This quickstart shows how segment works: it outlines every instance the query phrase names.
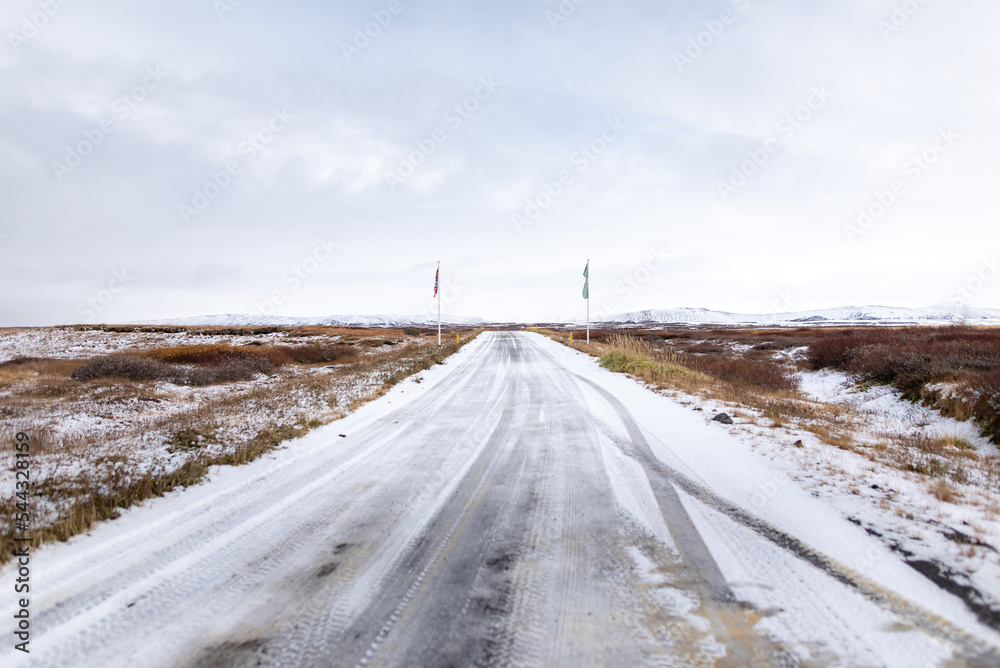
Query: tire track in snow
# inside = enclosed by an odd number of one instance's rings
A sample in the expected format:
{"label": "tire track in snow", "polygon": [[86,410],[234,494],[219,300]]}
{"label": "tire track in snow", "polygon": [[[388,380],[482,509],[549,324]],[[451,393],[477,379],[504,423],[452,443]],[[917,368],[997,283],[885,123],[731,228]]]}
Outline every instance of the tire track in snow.
{"label": "tire track in snow", "polygon": [[[156,609],[169,609],[191,592],[208,583],[249,546],[262,544],[274,550],[291,552],[326,522],[322,517],[306,524],[276,543],[271,526],[292,500],[313,508],[316,497],[324,496],[324,489],[351,467],[358,469],[372,453],[398,440],[398,432],[379,433],[378,426],[409,412],[417,412],[422,408],[419,403],[385,417],[366,431],[372,436],[355,439],[355,444],[362,447],[361,452],[347,450],[299,458],[293,465],[280,467],[275,474],[265,474],[266,490],[248,490],[246,483],[226,495],[226,505],[195,516],[195,522],[181,523],[169,533],[182,536],[193,529],[184,539],[150,555],[133,566],[122,570],[108,569],[108,564],[128,557],[120,552],[122,538],[91,552],[90,559],[98,563],[101,576],[85,590],[63,599],[36,617],[36,634],[47,634],[47,642],[58,644],[61,635],[55,627],[89,616],[91,625],[86,631],[67,630],[72,648],[55,665],[89,647],[99,648],[124,630],[121,619],[129,619],[133,625],[143,617],[139,601],[155,601]],[[489,359],[482,354],[478,360],[466,360],[467,374],[454,373],[443,379],[453,381],[443,389],[449,398],[469,381],[483,378],[476,374]],[[277,560],[265,559],[258,568],[257,573],[268,574]],[[132,538],[149,534],[155,527],[128,534]],[[101,629],[100,635],[92,633],[95,614]],[[232,588],[234,581],[219,577],[220,585]],[[133,550],[143,552],[141,541],[135,541]],[[92,575],[82,568],[78,577],[84,578]],[[127,606],[122,598],[125,594],[134,601]],[[57,573],[45,575],[47,579],[60,577]],[[290,498],[288,489],[299,489]],[[151,579],[152,588],[142,583]],[[234,583],[246,582],[246,578],[239,578]]]}
{"label": "tire track in snow", "polygon": [[656,457],[631,413],[614,395],[590,380],[574,374],[578,380],[597,392],[615,411],[627,429],[633,448],[633,455],[644,466],[653,486],[675,486],[711,508],[753,531],[758,535],[818,569],[838,582],[860,593],[867,599],[906,620],[930,635],[944,640],[960,648],[968,665],[988,667],[1000,665],[1000,653],[938,616],[923,609],[828,557],[723,498],[705,486],[664,463]]}
{"label": "tire track in snow", "polygon": [[[194,516],[131,531],[91,548],[85,539],[86,573],[95,573],[100,557],[112,563],[122,549],[128,566],[80,587],[69,585],[42,600],[50,625],[38,634],[40,658],[49,665],[303,665],[326,666],[441,664],[539,666],[564,665],[725,665],[701,647],[682,647],[705,636],[691,621],[700,614],[711,621],[717,638],[730,649],[729,661],[779,665],[788,658],[752,629],[690,517],[692,498],[720,518],[736,519],[716,507],[727,503],[695,480],[659,463],[625,406],[608,402],[628,431],[627,441],[589,414],[590,387],[527,336],[486,334],[480,347],[420,397],[351,434],[351,451],[304,447],[266,473],[206,496],[185,510]],[[649,481],[642,508],[659,509],[684,559],[629,519],[614,490],[619,477],[641,467]],[[656,587],[700,594],[703,610],[676,611],[653,595]],[[175,542],[179,553],[127,543],[137,538]],[[301,492],[285,516],[272,514],[269,504],[286,503],[289,487]],[[623,448],[632,460],[622,468],[604,455]],[[65,644],[45,646],[56,638],[59,618],[66,624]],[[648,569],[670,574],[665,583],[646,580]],[[58,585],[73,574],[68,563],[58,573]],[[648,560],[644,566],[632,552],[640,547]],[[126,608],[134,592],[148,596]],[[749,543],[733,534],[734,549]]]}
{"label": "tire track in snow", "polygon": [[[323,591],[312,592],[303,612],[295,617],[293,629],[275,633],[279,640],[261,645],[255,660],[260,660],[263,652],[269,654],[265,664],[286,665],[291,658],[295,665],[323,663],[322,657],[341,653],[339,649],[327,649],[330,635],[343,630],[358,613],[358,600],[366,601],[371,597],[369,589],[382,589],[397,571],[410,569],[406,556],[425,544],[426,523],[433,522],[433,512],[419,511],[413,519],[413,528],[403,538],[402,545],[395,549],[381,541],[402,521],[397,512],[390,512],[391,491],[407,485],[384,479],[376,489],[385,495],[385,499],[358,500],[353,504],[360,516],[357,520],[340,518],[351,527],[340,531],[337,545],[351,546],[349,554],[343,555],[344,568],[338,567],[324,583]],[[501,416],[498,409],[496,418],[485,415],[462,434],[456,433],[449,437],[457,441],[483,438],[472,436],[474,432],[492,433]],[[433,503],[433,508],[440,509],[454,493],[452,483]],[[485,393],[491,380],[487,375],[475,375],[477,393]],[[480,455],[476,454],[465,467],[472,466]],[[232,640],[224,640],[219,646],[233,645]],[[386,510],[372,515],[373,508]],[[300,656],[302,661],[293,661],[295,656]],[[350,660],[342,665],[355,665]],[[406,469],[406,464],[395,468]]]}
{"label": "tire track in snow", "polygon": [[[782,649],[766,638],[756,633],[746,619],[745,609],[737,602],[722,573],[680,501],[674,488],[668,483],[664,485],[651,478],[650,487],[676,546],[680,551],[684,566],[682,572],[677,574],[684,587],[692,591],[701,603],[701,612],[711,624],[718,637],[723,638],[728,651],[727,656],[713,663],[721,668],[729,666],[734,667],[784,665],[787,661]],[[579,393],[578,376],[563,367],[548,353],[532,342],[539,356],[549,361],[551,366],[550,375],[565,394],[577,394],[577,403],[582,406],[581,414],[589,421],[585,400]],[[588,467],[592,470],[604,470],[604,465],[598,456]],[[606,496],[612,495],[609,487]]]}

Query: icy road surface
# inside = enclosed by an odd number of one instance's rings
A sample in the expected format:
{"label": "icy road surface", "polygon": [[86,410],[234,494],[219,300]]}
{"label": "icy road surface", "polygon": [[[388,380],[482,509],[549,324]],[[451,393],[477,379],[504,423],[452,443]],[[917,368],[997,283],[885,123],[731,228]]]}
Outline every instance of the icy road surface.
{"label": "icy road surface", "polygon": [[[66,544],[45,547],[32,557],[31,657],[13,651],[12,633],[0,651],[0,665],[63,666],[786,666],[998,666],[998,638],[956,599],[936,587],[836,512],[786,480],[776,485],[765,461],[707,418],[596,366],[593,360],[534,334],[487,333],[418,383],[406,381],[381,400],[249,466],[216,470],[210,483],[149,503]],[[0,615],[11,630],[14,599],[5,583]],[[6,584],[16,578],[10,565],[0,573]]]}

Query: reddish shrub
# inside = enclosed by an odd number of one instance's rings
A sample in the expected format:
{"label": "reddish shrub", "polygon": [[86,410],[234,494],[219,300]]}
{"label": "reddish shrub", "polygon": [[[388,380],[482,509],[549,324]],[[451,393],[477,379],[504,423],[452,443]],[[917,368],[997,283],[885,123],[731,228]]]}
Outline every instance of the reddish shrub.
{"label": "reddish shrub", "polygon": [[218,383],[242,381],[251,379],[255,375],[259,373],[269,374],[274,372],[275,367],[264,355],[239,359],[235,358],[230,359],[218,365],[177,370],[175,372],[170,380],[174,383],[200,386]]}
{"label": "reddish shrub", "polygon": [[751,389],[766,391],[791,391],[797,388],[797,381],[781,367],[769,361],[755,361],[732,357],[713,358],[685,355],[681,358],[684,366],[710,375],[718,379]]}
{"label": "reddish shrub", "polygon": [[221,344],[210,344],[208,345],[195,345],[156,349],[144,352],[143,356],[168,363],[175,364],[218,365],[232,359],[244,359],[265,356],[261,351],[245,347],[237,347]]}
{"label": "reddish shrub", "polygon": [[981,372],[1000,370],[1000,331],[959,327],[944,328],[904,329],[885,329],[834,333],[823,337],[809,346],[807,361],[812,369],[832,368],[850,372],[863,381],[885,384],[896,384],[898,379],[925,378],[929,380],[954,377],[968,371]]}
{"label": "reddish shrub", "polygon": [[816,370],[827,368],[845,370],[849,359],[848,353],[860,345],[861,339],[856,334],[844,334],[824,337],[810,345],[807,354],[807,360],[811,369]]}
{"label": "reddish shrub", "polygon": [[356,354],[356,351],[353,346],[341,344],[313,344],[300,346],[289,346],[285,345],[268,347],[264,352],[276,365],[291,362],[303,364],[327,363]]}
{"label": "reddish shrub", "polygon": [[100,378],[120,378],[136,381],[147,381],[164,379],[171,374],[172,367],[157,360],[134,356],[124,355],[108,355],[103,357],[96,358],[88,361],[74,371],[71,376],[74,380],[85,381]]}
{"label": "reddish shrub", "polygon": [[189,366],[168,364],[156,359],[126,355],[108,355],[90,360],[75,370],[71,376],[74,380],[85,381],[101,378],[120,378],[135,381],[151,381],[164,380],[176,384],[201,386],[216,383],[247,380],[259,373],[272,373],[276,367],[263,355],[249,356],[242,358],[229,358],[218,364],[193,367]]}
{"label": "reddish shrub", "polygon": [[972,405],[974,415],[984,434],[994,442],[1000,441],[1000,371],[995,371],[978,374],[967,381],[960,393],[967,402]]}
{"label": "reddish shrub", "polygon": [[907,399],[933,401],[944,410],[949,410],[947,400],[926,389],[927,384],[943,381],[964,380],[958,399],[965,404],[985,433],[995,442],[1000,441],[1000,330],[958,327],[839,332],[828,335],[811,344],[806,358],[812,369],[833,368],[848,372],[858,381],[895,386]]}

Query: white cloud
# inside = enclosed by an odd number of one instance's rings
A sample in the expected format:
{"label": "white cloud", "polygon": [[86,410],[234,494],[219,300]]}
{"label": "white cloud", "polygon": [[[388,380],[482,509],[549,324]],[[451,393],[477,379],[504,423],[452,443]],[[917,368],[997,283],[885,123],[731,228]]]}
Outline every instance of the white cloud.
{"label": "white cloud", "polygon": [[[668,243],[676,256],[621,310],[686,305],[749,311],[767,310],[776,290],[792,287],[801,309],[865,301],[917,305],[943,301],[956,283],[975,270],[995,235],[1000,136],[994,126],[1000,107],[1000,46],[992,35],[1000,8],[985,0],[960,5],[930,2],[886,40],[876,23],[892,13],[893,1],[752,2],[688,69],[679,73],[671,56],[732,1],[676,8],[653,2],[588,3],[553,31],[535,2],[480,7],[443,0],[410,5],[353,63],[346,63],[337,46],[367,14],[361,9],[310,2],[278,7],[246,3],[223,21],[198,0],[140,6],[109,0],[70,5],[14,58],[8,50],[0,60],[0,197],[5,203],[0,256],[16,278],[3,298],[2,324],[70,322],[75,305],[116,266],[144,267],[133,288],[143,298],[116,300],[116,318],[163,317],[248,309],[265,284],[320,233],[332,233],[344,249],[343,257],[289,301],[287,314],[408,311],[424,303],[426,274],[437,260],[469,285],[452,310],[461,315],[530,320],[579,316],[577,276],[585,258],[593,259],[595,294],[614,288],[599,279],[624,275],[651,244]],[[170,71],[170,78],[62,185],[51,174],[54,161],[155,63]],[[188,228],[180,223],[177,205],[236,154],[247,134],[263,128],[275,107],[286,107],[299,118]],[[847,243],[842,226],[899,174],[904,163],[951,125],[962,137],[856,244]],[[530,228],[517,235],[509,216],[560,172],[609,117],[620,117],[630,127]],[[503,85],[392,193],[384,177],[442,122],[444,112],[490,74]],[[726,203],[716,189],[818,85],[834,93]],[[0,29],[15,26],[33,3],[17,0],[0,11]],[[997,305],[997,291],[982,290],[979,305]]]}

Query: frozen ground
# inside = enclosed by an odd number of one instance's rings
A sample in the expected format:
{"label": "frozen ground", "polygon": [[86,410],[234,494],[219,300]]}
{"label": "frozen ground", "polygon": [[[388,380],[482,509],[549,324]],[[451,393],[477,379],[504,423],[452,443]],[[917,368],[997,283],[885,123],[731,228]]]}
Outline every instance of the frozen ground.
{"label": "frozen ground", "polygon": [[[651,392],[628,377],[600,369],[592,358],[530,333],[488,333],[424,376],[424,383],[404,382],[380,399],[248,466],[215,470],[210,483],[145,504],[67,544],[44,547],[32,560],[32,665],[341,665],[996,666],[1000,636],[961,599],[925,577],[866,523],[880,521],[915,530],[926,525],[880,509],[879,489],[898,490],[890,503],[921,502],[902,477],[857,466],[867,488],[854,495],[829,479],[835,468],[850,473],[848,454],[809,440],[802,449],[783,441],[809,434],[767,435],[746,417],[730,428],[710,421],[711,411]],[[3,665],[28,664],[4,647]],[[0,601],[0,617],[11,619],[10,598]],[[929,509],[939,520],[952,510]],[[14,578],[8,566],[0,580]]]}
{"label": "frozen ground", "polygon": [[[977,613],[998,629],[1000,624],[1000,489],[986,484],[948,484],[956,490],[956,499],[946,503],[934,495],[927,477],[876,462],[858,452],[829,446],[810,431],[786,427],[776,428],[757,411],[685,395],[674,399],[709,418],[724,410],[737,415],[734,426],[712,424],[712,428],[726,431],[749,449],[767,459],[772,475],[755,489],[748,506],[755,511],[780,503],[780,489],[791,486],[806,491],[861,529],[900,559],[946,588],[962,595]],[[844,373],[825,370],[798,372],[799,388],[808,398],[844,410],[840,416],[844,429],[851,433],[859,451],[878,444],[919,435],[960,439],[975,449],[977,455],[996,454],[996,446],[980,435],[973,422],[944,417],[934,410],[905,400],[892,387],[857,388]]]}
{"label": "frozen ground", "polygon": [[170,346],[226,343],[237,346],[258,342],[271,343],[287,343],[290,339],[286,331],[257,335],[194,334],[187,330],[178,332],[110,332],[99,329],[80,329],[68,327],[9,329],[0,331],[0,362],[19,357],[32,356],[65,359],[73,359],[101,354]]}
{"label": "frozen ground", "polygon": [[996,453],[996,446],[980,435],[979,430],[973,422],[943,417],[936,410],[902,399],[899,391],[889,386],[878,386],[859,390],[843,372],[825,369],[818,371],[806,371],[798,374],[800,391],[819,401],[850,407],[854,413],[864,418],[864,430],[870,438],[886,434],[915,433],[919,431],[931,436],[960,438],[975,446],[976,450],[985,453]]}
{"label": "frozen ground", "polygon": [[[195,456],[217,456],[249,443],[266,431],[294,435],[347,414],[353,405],[380,391],[389,376],[405,367],[408,360],[432,348],[429,337],[392,337],[395,345],[376,346],[382,339],[362,336],[326,334],[305,337],[290,335],[287,331],[253,335],[140,332],[127,333],[66,328],[0,331],[0,362],[23,356],[70,361],[99,355],[196,344],[263,345],[331,344],[355,341],[345,364],[286,365],[272,375],[257,374],[252,380],[197,387],[161,382],[133,383],[116,379],[86,383],[47,377],[16,367],[13,378],[0,383],[0,429],[7,433],[28,432],[36,443],[34,472],[36,488],[43,492],[36,502],[35,514],[40,526],[52,522],[82,495],[95,491],[109,492],[147,474],[162,475],[174,470]],[[0,478],[0,497],[11,498],[14,487],[13,476]],[[13,453],[5,450],[0,459],[5,466],[13,465]]]}

